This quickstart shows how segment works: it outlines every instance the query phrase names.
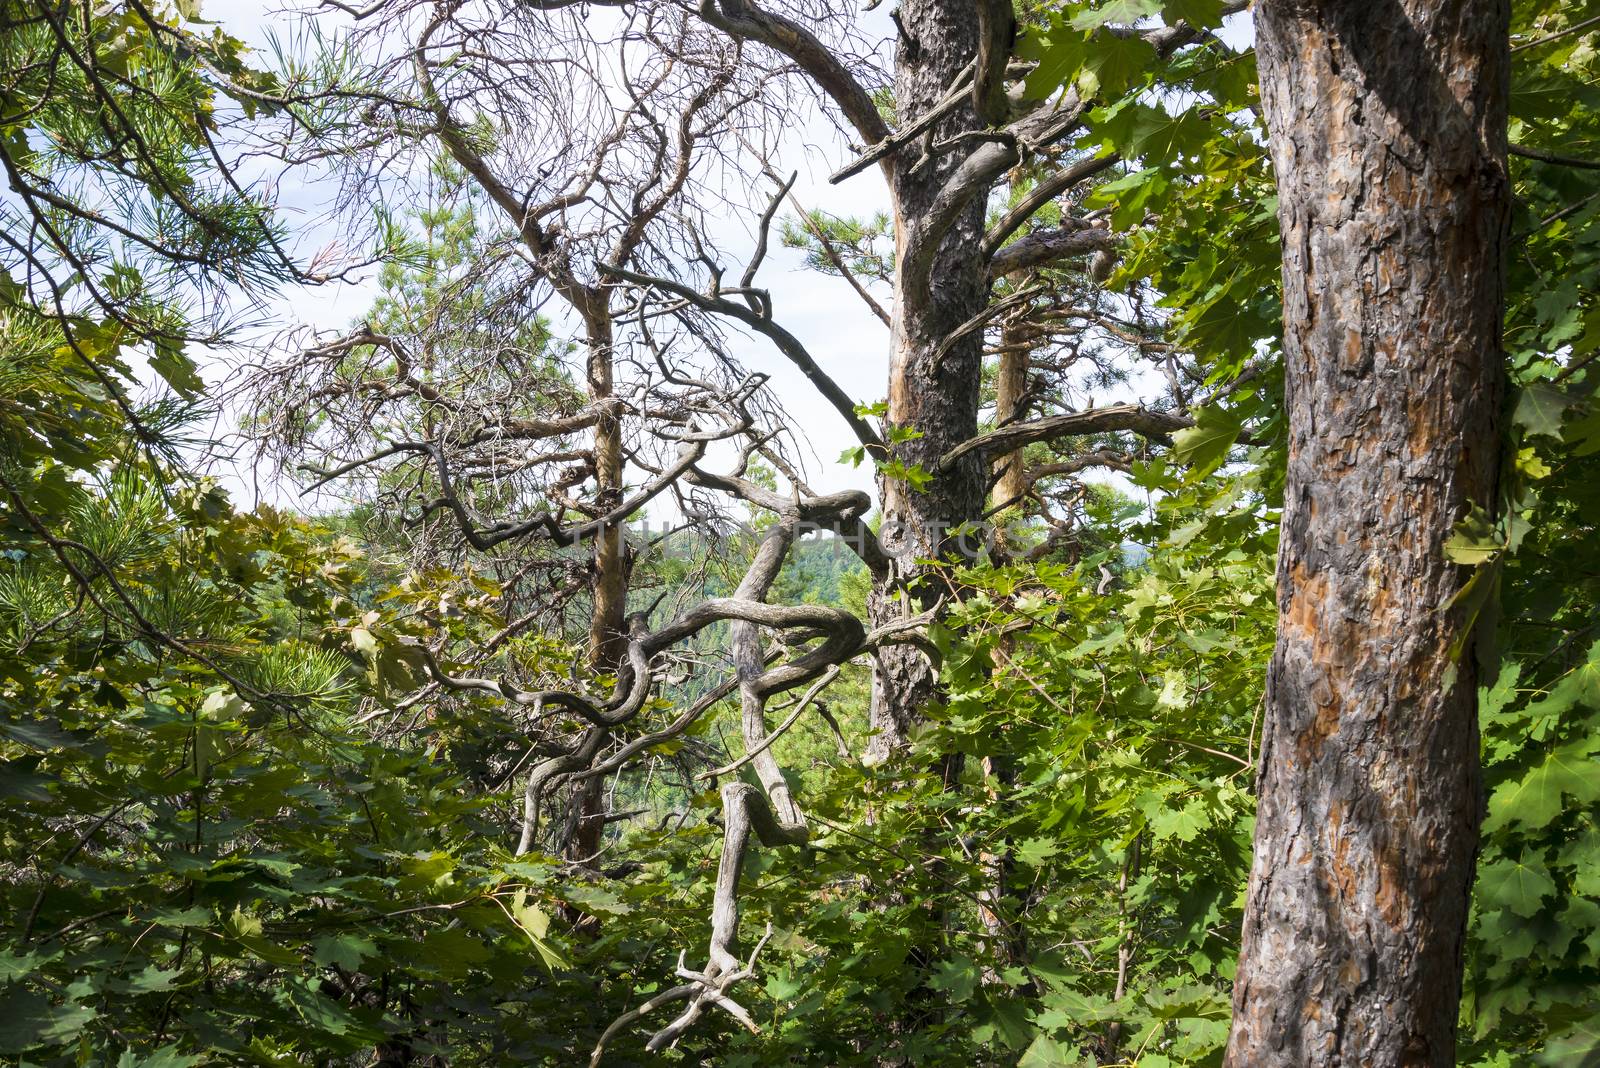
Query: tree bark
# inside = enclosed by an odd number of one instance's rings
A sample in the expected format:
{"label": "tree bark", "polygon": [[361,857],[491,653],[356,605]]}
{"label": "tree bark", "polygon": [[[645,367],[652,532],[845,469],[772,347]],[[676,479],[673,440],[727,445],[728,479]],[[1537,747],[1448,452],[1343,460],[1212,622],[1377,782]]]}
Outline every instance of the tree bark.
{"label": "tree bark", "polygon": [[[995,428],[1013,425],[1023,419],[1031,352],[1028,327],[1016,319],[1009,319],[1002,325],[996,379]],[[1003,454],[994,460],[995,486],[992,495],[994,506],[1006,509],[1001,515],[1020,516],[1022,499],[1029,489],[1022,448]]]}
{"label": "tree bark", "polygon": [[[915,146],[906,148],[892,173],[891,186],[896,226],[896,266],[887,416],[889,428],[918,431],[920,436],[893,447],[896,458],[933,475],[921,490],[896,477],[879,479],[885,547],[894,555],[889,577],[875,585],[867,607],[874,627],[923,610],[938,594],[918,561],[969,555],[979,538],[953,539],[950,530],[981,515],[986,472],[978,456],[941,470],[939,462],[944,453],[977,434],[983,331],[969,330],[958,338],[956,330],[984,310],[989,301],[989,282],[983,250],[985,197],[973,196],[935,249],[927,282],[917,280],[923,271],[905,269],[918,232],[935,214],[935,202],[965,155],[954,150],[919,160]],[[938,104],[979,49],[979,26],[971,4],[955,0],[903,0],[898,16],[904,31],[898,43],[895,85],[896,112],[904,128]],[[884,761],[907,746],[910,733],[937,689],[937,671],[914,645],[884,646],[875,660],[867,760]],[[932,127],[931,141],[982,127],[970,100]]]}
{"label": "tree bark", "polygon": [[[593,433],[596,487],[593,506],[604,515],[621,505],[623,498],[623,462],[620,424],[615,406],[613,355],[614,329],[607,291],[587,288],[583,293],[587,343],[587,381],[590,403],[603,407]],[[599,532],[595,539],[592,582],[593,612],[590,623],[588,651],[590,667],[597,672],[618,672],[626,657],[625,615],[628,589],[624,541],[620,524]],[[604,776],[594,776],[577,783],[568,794],[574,822],[562,849],[565,859],[592,866],[602,844],[605,824]]]}
{"label": "tree bark", "polygon": [[1471,619],[1456,598],[1472,573],[1446,560],[1441,545],[1470,504],[1494,507],[1503,369],[1500,342],[1508,199],[1505,165],[1508,80],[1508,8],[1504,0],[1264,0],[1256,9],[1258,60],[1278,187],[1283,246],[1285,387],[1290,441],[1278,574],[1279,636],[1268,679],[1256,836],[1227,1061],[1230,1066],[1446,1066],[1454,1063],[1462,949],[1480,810],[1475,667],[1470,653],[1452,662]]}
{"label": "tree bark", "polygon": [[[594,507],[603,516],[620,505],[623,499],[623,465],[620,422],[614,405],[613,326],[607,294],[603,291],[588,296],[596,308],[586,315],[588,355],[587,377],[590,403],[603,407],[593,434],[596,483]],[[626,656],[625,619],[627,587],[626,564],[621,526],[614,526],[597,535],[594,548],[593,611],[589,634],[589,657],[592,667],[600,671],[614,671]]]}

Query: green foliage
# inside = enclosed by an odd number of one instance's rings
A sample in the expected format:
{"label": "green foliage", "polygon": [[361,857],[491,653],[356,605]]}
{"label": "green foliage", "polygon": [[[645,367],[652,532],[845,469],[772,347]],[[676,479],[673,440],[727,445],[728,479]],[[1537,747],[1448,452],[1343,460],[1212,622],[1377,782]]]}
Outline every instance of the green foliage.
{"label": "green foliage", "polygon": [[[139,558],[105,566],[81,603],[47,619],[13,614],[0,660],[1,837],[11,866],[4,881],[6,1005],[0,1048],[38,1063],[153,1057],[258,1061],[347,1054],[386,1041],[432,1049],[452,1034],[432,1013],[449,1002],[451,1016],[500,1033],[495,1049],[514,1050],[531,1041],[518,1000],[529,996],[525,971],[566,968],[567,952],[549,919],[562,906],[553,867],[535,858],[514,862],[495,841],[503,837],[493,795],[475,790],[424,746],[380,744],[353,725],[359,668],[343,644],[362,573],[351,553],[315,529],[269,512],[240,517],[213,496],[195,496],[204,508],[157,509],[146,496],[84,491],[59,541],[87,545],[95,525],[143,531]],[[179,570],[202,588],[202,619],[164,622],[161,642],[115,592],[172,584]],[[6,544],[9,589],[61,577],[41,542],[15,535]],[[295,591],[292,627],[274,610],[273,595],[286,584]],[[475,995],[451,993],[471,976]]]}
{"label": "green foliage", "polygon": [[780,237],[784,246],[804,251],[808,269],[838,276],[842,269],[870,281],[888,282],[893,276],[893,241],[891,221],[887,215],[879,214],[870,219],[840,218],[819,210],[813,210],[800,217],[785,217],[780,224]]}
{"label": "green foliage", "polygon": [[[1229,495],[1178,494],[1153,525],[1138,532],[1160,546],[1145,565],[1127,569],[1115,548],[1068,566],[1056,563],[963,571],[970,595],[937,634],[949,699],[917,742],[911,768],[956,764],[961,770],[949,790],[933,775],[834,766],[807,775],[806,802],[819,829],[804,864],[782,858],[751,888],[747,921],[752,930],[767,919],[793,935],[776,943],[767,983],[775,1016],[771,1033],[733,1045],[753,1050],[750,1062],[867,1063],[895,1051],[928,1064],[1074,1063],[1083,1051],[1160,1051],[1173,1063],[1210,1063],[1226,1034],[1227,990],[1250,833],[1249,739],[1273,631],[1270,531],[1230,501],[1251,496],[1246,486]],[[883,1019],[909,998],[926,1023],[905,1039],[884,1033]],[[1218,546],[1191,532],[1181,546],[1167,539],[1195,524],[1251,533]],[[1108,588],[1101,566],[1120,576]]]}
{"label": "green foliage", "polygon": [[224,111],[233,106],[253,114],[277,83],[245,67],[241,42],[199,22],[197,13],[119,3],[80,9],[29,0],[8,0],[0,9],[0,157],[12,196],[0,209],[9,236],[0,253],[0,320],[15,313],[16,305],[47,307],[85,363],[94,363],[131,339],[149,345],[148,365],[179,393],[192,398],[202,385],[183,343],[191,335],[213,336],[223,324],[190,320],[195,292],[215,300],[225,286],[263,287],[286,270],[267,204],[219,165]]}
{"label": "green foliage", "polygon": [[[1467,590],[1471,613],[1487,622],[1498,600],[1503,664],[1486,679],[1482,727],[1489,798],[1463,1014],[1464,1063],[1579,1063],[1594,1047],[1600,907],[1591,871],[1596,843],[1594,759],[1600,749],[1592,626],[1596,593],[1587,554],[1600,474],[1591,464],[1600,447],[1591,362],[1600,349],[1595,230],[1600,214],[1600,178],[1593,169],[1512,156],[1516,201],[1506,333],[1513,381],[1501,501],[1482,503],[1464,518],[1446,550],[1457,562],[1481,569]],[[1089,52],[1106,24],[1159,13],[1155,4],[1069,5],[1029,32],[1023,51],[1041,63],[1029,86],[1043,96],[1066,84],[1099,97],[1094,126],[1101,150],[1121,153],[1130,168],[1092,194],[1131,243],[1114,281],[1147,280],[1173,311],[1172,326],[1220,384],[1271,354],[1278,330],[1275,206],[1255,103],[1252,57],[1203,47],[1179,52],[1169,64],[1117,79],[1137,90],[1120,96],[1095,81]],[[1515,5],[1513,40],[1528,43],[1515,54],[1511,141],[1538,152],[1595,159],[1600,133],[1596,126],[1594,4],[1560,5],[1538,0]],[[1269,375],[1257,403],[1235,412],[1203,408],[1196,428],[1178,434],[1172,460],[1198,479],[1224,462],[1241,427],[1274,445],[1275,388]],[[1135,471],[1135,482],[1154,490],[1173,486],[1165,463]],[[1269,449],[1258,456],[1267,502],[1280,460]],[[1213,522],[1198,537],[1228,536]]]}
{"label": "green foliage", "polygon": [[[1593,1058],[1600,1011],[1600,884],[1593,878],[1600,839],[1594,769],[1600,741],[1600,650],[1594,639],[1598,590],[1590,527],[1600,505],[1594,358],[1600,350],[1594,293],[1600,281],[1600,172],[1513,156],[1518,254],[1512,257],[1506,333],[1514,393],[1508,404],[1510,427],[1498,522],[1476,535],[1475,544],[1493,547],[1477,565],[1502,592],[1499,667],[1484,681],[1482,723],[1488,799],[1484,851],[1468,958],[1468,991],[1462,1019],[1475,1063],[1490,1064],[1505,1054],[1546,1064],[1582,1064]],[[1516,4],[1516,39],[1530,45],[1518,50],[1514,68],[1512,142],[1535,150],[1593,157],[1600,142],[1595,110],[1596,36],[1579,25],[1600,13],[1594,4],[1560,5],[1540,2]]]}
{"label": "green foliage", "polygon": [[[720,847],[717,792],[697,774],[735,755],[736,709],[725,704],[616,778],[612,808],[641,814],[608,829],[599,871],[538,852],[512,857],[523,770],[545,740],[524,710],[486,694],[432,694],[419,645],[439,648],[444,669],[488,677],[576,679],[600,691],[560,625],[508,635],[503,557],[477,570],[404,557],[392,518],[368,509],[314,524],[265,509],[246,515],[172,462],[200,383],[177,341],[191,332],[179,290],[148,279],[162,257],[216,284],[219,257],[249,282],[271,233],[258,203],[226,187],[201,155],[230,82],[252,82],[225,35],[199,36],[181,20],[102,7],[67,35],[113,73],[103,111],[63,105],[57,91],[98,99],[101,88],[56,65],[17,4],[0,12],[0,115],[5,164],[93,205],[120,188],[135,238],[91,221],[32,255],[71,284],[65,305],[0,278],[0,1057],[36,1064],[358,1063],[428,1057],[459,1065],[581,1062],[607,1022],[669,986],[680,948],[703,946]],[[1274,625],[1273,563],[1283,465],[1276,359],[1278,263],[1272,182],[1256,116],[1253,59],[1206,39],[1167,58],[1120,30],[1146,17],[1215,25],[1216,0],[1068,2],[1030,21],[1020,48],[1038,98],[1075,90],[1094,110],[1072,154],[1118,153],[1124,164],[1089,196],[1129,243],[1113,283],[1158,292],[1174,335],[1220,390],[1165,457],[1133,465],[1143,504],[1108,486],[1087,490],[1071,554],[940,572],[963,597],[932,631],[945,691],[905,764],[868,768],[840,754],[832,726],[809,712],[774,748],[803,791],[814,834],[803,850],[760,850],[747,861],[742,916],[746,946],[770,922],[775,936],[739,996],[760,1026],[751,1034],[708,1016],[671,1051],[647,1055],[642,1025],[610,1043],[615,1063],[1028,1065],[1220,1063],[1250,844],[1255,746]],[[1446,551],[1473,574],[1472,611],[1497,626],[1499,662],[1457,650],[1481,686],[1487,817],[1468,947],[1462,1064],[1586,1064],[1600,1048],[1600,587],[1593,516],[1599,514],[1600,180],[1594,171],[1515,156],[1518,243],[1507,296],[1511,380],[1502,497],[1465,515]],[[531,418],[573,400],[544,323],[513,295],[475,284],[499,244],[441,167],[439,199],[406,231],[406,256],[384,270],[373,329],[432,342],[426,367],[362,344],[333,373],[341,383],[415,379],[454,402],[521,391],[499,414]],[[1514,142],[1546,152],[1595,154],[1595,41],[1593,4],[1519,3]],[[754,545],[690,534],[634,561],[633,608],[649,608],[657,593],[726,594]],[[888,223],[813,215],[784,229],[819,269],[889,277]],[[828,542],[805,542],[784,567],[772,599],[866,608],[865,569]],[[724,626],[704,632],[706,661],[617,737],[629,742],[715,685]],[[866,743],[867,681],[855,664],[821,697],[849,752]],[[115,102],[161,152],[124,158],[97,124]],[[138,355],[170,390],[142,409],[128,401]],[[422,425],[431,405],[405,402],[363,433]],[[474,360],[501,343],[517,352],[515,373]],[[885,461],[883,473],[915,483],[926,473]]]}

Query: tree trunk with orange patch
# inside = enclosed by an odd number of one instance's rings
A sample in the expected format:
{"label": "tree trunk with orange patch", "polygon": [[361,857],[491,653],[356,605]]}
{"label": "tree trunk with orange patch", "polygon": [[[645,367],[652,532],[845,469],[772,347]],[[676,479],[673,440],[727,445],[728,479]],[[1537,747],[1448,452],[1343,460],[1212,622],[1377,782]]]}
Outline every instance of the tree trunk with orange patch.
{"label": "tree trunk with orange patch", "polygon": [[1505,0],[1264,0],[1256,9],[1259,66],[1278,186],[1284,257],[1285,374],[1290,444],[1278,577],[1281,630],[1269,675],[1256,837],[1227,1061],[1230,1066],[1440,1066],[1453,1065],[1463,943],[1480,810],[1475,668],[1470,651],[1455,664],[1450,653],[1472,621],[1454,600],[1472,573],[1446,559],[1441,546],[1471,503],[1493,508],[1500,443],[1502,285],[1509,195],[1505,169],[1509,13]]}

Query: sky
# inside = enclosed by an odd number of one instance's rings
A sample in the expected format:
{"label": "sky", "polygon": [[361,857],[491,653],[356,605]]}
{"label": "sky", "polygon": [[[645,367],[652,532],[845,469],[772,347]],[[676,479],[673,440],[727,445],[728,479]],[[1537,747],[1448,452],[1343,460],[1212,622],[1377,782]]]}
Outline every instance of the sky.
{"label": "sky", "polygon": [[[784,248],[774,239],[757,282],[773,292],[775,317],[804,343],[821,367],[851,396],[864,404],[881,400],[886,390],[889,332],[842,279],[805,269],[802,252]],[[839,415],[823,400],[796,369],[763,338],[731,335],[731,349],[747,369],[771,375],[770,386],[790,417],[811,487],[823,492],[852,488],[873,492],[871,469],[838,462],[840,452],[856,443]],[[868,216],[889,210],[887,192],[879,169],[870,168],[835,187],[826,178],[852,155],[842,135],[814,111],[798,119],[779,147],[779,171],[800,174],[793,191],[802,205],[840,216]],[[237,350],[212,355],[205,368],[208,379],[221,384],[250,350],[270,353],[288,329],[301,325],[327,333],[343,331],[369,308],[376,293],[376,267],[358,273],[354,281],[288,288],[268,299]],[[331,183],[303,175],[290,178],[278,188],[278,201],[302,251],[308,254],[337,236],[337,223],[325,214],[335,190]],[[203,14],[251,46],[268,51],[270,38],[291,39],[300,18],[297,6],[262,5],[261,0],[204,0]],[[274,481],[268,465],[220,464],[216,472],[243,505],[259,502],[316,508],[317,501],[300,498],[292,485]],[[709,235],[733,275],[755,247],[751,219],[731,218]],[[1231,18],[1222,35],[1234,48],[1248,45],[1253,29],[1246,15]],[[886,5],[861,18],[868,33],[890,32]],[[887,293],[877,294],[887,306]]]}
{"label": "sky", "polygon": [[[757,282],[773,292],[776,318],[805,344],[818,363],[848,394],[867,404],[882,398],[886,385],[889,332],[843,280],[806,269],[802,252],[782,247],[774,236]],[[764,338],[729,333],[732,351],[747,369],[771,375],[770,387],[790,415],[812,487],[820,491],[873,488],[870,470],[836,462],[841,451],[856,443],[840,416]],[[331,332],[342,331],[368,310],[377,291],[377,267],[357,273],[356,281],[289,287],[268,299],[234,351],[213,354],[206,367],[207,378],[220,384],[251,349],[270,352],[286,329],[300,324]],[[831,125],[813,113],[794,127],[780,147],[779,171],[799,173],[793,192],[802,205],[842,216],[868,216],[888,209],[887,190],[876,167],[837,186],[829,186],[827,176],[850,157],[848,147]],[[336,236],[336,222],[325,217],[325,207],[335,190],[330,182],[305,178],[278,186],[278,200],[303,252],[309,253]],[[299,18],[294,8],[267,9],[252,0],[206,0],[203,13],[249,45],[267,51],[270,35],[289,39]],[[242,503],[292,504],[298,500],[293,486],[273,483],[268,468],[238,463],[218,466],[218,474]],[[708,236],[735,276],[755,247],[750,219],[730,218]]]}

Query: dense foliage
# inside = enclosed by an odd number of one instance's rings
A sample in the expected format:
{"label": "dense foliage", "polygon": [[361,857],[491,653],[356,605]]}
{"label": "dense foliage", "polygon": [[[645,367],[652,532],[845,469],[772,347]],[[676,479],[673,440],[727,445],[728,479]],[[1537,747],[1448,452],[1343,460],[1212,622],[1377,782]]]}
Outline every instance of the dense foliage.
{"label": "dense foliage", "polygon": [[[213,110],[285,106],[274,79],[248,71],[233,38],[136,3],[97,8],[6,2],[0,9],[0,154],[11,184],[0,210],[0,735],[0,1057],[23,1064],[568,1064],[584,1062],[610,1023],[673,986],[683,947],[703,943],[723,839],[715,769],[740,757],[738,703],[725,699],[681,734],[650,733],[722,683],[725,623],[699,634],[705,670],[673,678],[621,739],[643,756],[606,783],[613,815],[596,858],[516,848],[528,761],[543,758],[530,709],[487,688],[441,693],[439,674],[578,679],[593,693],[615,681],[583,656],[587,620],[540,613],[527,573],[575,554],[444,551],[372,508],[303,517],[263,507],[247,514],[186,467],[200,380],[187,345],[224,336],[215,293],[294,278],[266,205],[212,155]],[[1250,847],[1254,761],[1274,620],[1273,575],[1283,463],[1276,360],[1278,258],[1271,178],[1257,120],[1252,55],[1216,44],[1162,56],[1126,27],[1151,16],[1216,28],[1217,0],[1060,3],[1026,17],[1017,50],[1035,97],[1073,89],[1097,104],[1075,154],[1120,157],[1085,201],[1127,236],[1107,290],[1158,303],[1160,334],[1191,357],[1213,390],[1167,449],[1140,443],[1124,480],[1083,490],[1068,541],[935,566],[952,603],[925,636],[944,688],[905,761],[865,766],[867,679],[861,655],[774,747],[815,824],[807,845],[751,853],[739,916],[747,947],[771,931],[740,998],[755,1027],[709,1012],[669,1050],[645,1052],[645,1022],[609,1040],[605,1064],[1220,1064]],[[1600,407],[1593,398],[1600,330],[1600,167],[1600,117],[1598,5],[1537,0],[1516,5],[1515,235],[1506,327],[1513,392],[1503,500],[1464,518],[1451,545],[1499,661],[1481,707],[1488,800],[1466,964],[1463,1064],[1595,1064],[1600,1055]],[[390,267],[368,331],[439,331],[435,386],[450,399],[507,385],[470,362],[515,322],[517,417],[569,400],[547,322],[517,293],[470,288],[505,235],[479,233],[473,212],[438,208]],[[762,516],[740,532],[680,531],[637,557],[630,609],[649,610],[664,591],[726,597],[761,544]],[[771,600],[865,609],[866,569],[831,539],[814,539],[789,557]],[[784,224],[818,269],[886,274],[882,220],[857,225],[817,214]],[[384,363],[369,342],[350,359]]]}

